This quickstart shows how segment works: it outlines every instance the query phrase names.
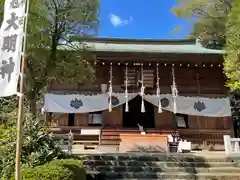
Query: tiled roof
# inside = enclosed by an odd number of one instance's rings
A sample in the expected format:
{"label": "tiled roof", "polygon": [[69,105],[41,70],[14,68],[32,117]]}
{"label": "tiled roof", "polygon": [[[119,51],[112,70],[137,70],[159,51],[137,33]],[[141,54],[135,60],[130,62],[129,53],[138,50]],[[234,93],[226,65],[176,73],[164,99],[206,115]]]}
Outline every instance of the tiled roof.
{"label": "tiled roof", "polygon": [[[202,47],[200,44],[196,43],[196,40],[189,39],[177,40],[163,40],[141,39],[127,39],[105,38],[94,38],[92,39],[84,40],[85,47],[92,51],[99,52],[129,52],[150,53],[173,53],[194,54],[222,54],[222,50],[217,50],[209,49]],[[76,42],[73,46],[77,46]]]}

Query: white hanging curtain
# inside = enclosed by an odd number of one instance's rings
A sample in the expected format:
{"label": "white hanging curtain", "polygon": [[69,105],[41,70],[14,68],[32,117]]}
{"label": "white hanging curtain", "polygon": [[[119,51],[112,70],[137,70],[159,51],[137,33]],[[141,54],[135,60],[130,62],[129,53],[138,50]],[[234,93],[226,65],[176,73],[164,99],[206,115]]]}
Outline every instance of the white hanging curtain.
{"label": "white hanging curtain", "polygon": [[[231,116],[231,108],[229,98],[213,98],[195,97],[191,97],[179,96],[179,94],[176,98],[176,105],[177,105],[176,109],[176,113],[191,115],[197,116],[218,117],[227,117]],[[171,94],[161,94],[160,96],[162,107],[164,110],[168,110],[169,111],[174,112],[174,105],[173,107],[174,100]],[[156,95],[145,95],[144,98],[147,101],[156,106],[158,106],[158,99]]]}
{"label": "white hanging curtain", "polygon": [[[107,110],[109,107],[109,94],[88,95],[70,94],[65,95],[59,94],[45,94],[45,100],[43,109],[48,112],[65,113],[87,113],[91,112]],[[177,113],[197,116],[218,117],[227,117],[231,116],[231,109],[230,105],[229,98],[214,98],[192,97],[179,96],[176,98],[177,104]],[[174,112],[173,105],[173,99],[172,94],[161,94],[160,97],[162,109],[169,111]],[[126,102],[125,93],[112,93],[112,107],[114,108],[122,105]],[[159,98],[155,95],[148,95],[144,94],[144,99],[157,107],[159,103]],[[141,95],[136,93],[132,94],[128,93],[128,101],[130,101],[138,95]]]}
{"label": "white hanging curtain", "polygon": [[[89,95],[69,94],[64,95],[60,94],[54,94],[46,93],[45,96],[44,106],[43,108],[46,112],[67,113],[87,113],[92,112],[101,111],[109,109],[109,103],[110,99],[108,94]],[[126,102],[125,93],[112,93],[111,100],[111,107],[114,108],[119,106],[125,103]],[[133,98],[137,96],[137,94],[130,94],[129,92],[128,97],[128,101],[132,100]]]}

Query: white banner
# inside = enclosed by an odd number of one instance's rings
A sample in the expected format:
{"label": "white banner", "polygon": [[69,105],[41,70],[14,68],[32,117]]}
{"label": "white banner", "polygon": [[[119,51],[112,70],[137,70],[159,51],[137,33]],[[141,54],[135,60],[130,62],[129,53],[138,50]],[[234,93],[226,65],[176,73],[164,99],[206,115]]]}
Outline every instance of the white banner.
{"label": "white banner", "polygon": [[4,11],[4,18],[1,26],[0,33],[0,97],[4,97],[13,95],[17,93],[17,88],[20,71],[21,61],[22,43],[24,32],[24,28],[25,6],[25,0],[5,0]]}

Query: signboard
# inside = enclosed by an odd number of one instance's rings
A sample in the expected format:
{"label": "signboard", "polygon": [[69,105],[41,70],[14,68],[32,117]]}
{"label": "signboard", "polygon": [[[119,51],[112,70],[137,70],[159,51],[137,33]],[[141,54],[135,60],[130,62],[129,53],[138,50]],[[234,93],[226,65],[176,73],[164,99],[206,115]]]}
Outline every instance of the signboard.
{"label": "signboard", "polygon": [[4,18],[1,26],[0,33],[0,97],[4,97],[13,95],[17,93],[17,88],[20,71],[21,61],[22,43],[24,32],[24,28],[25,6],[25,1],[21,0],[5,0],[4,11]]}

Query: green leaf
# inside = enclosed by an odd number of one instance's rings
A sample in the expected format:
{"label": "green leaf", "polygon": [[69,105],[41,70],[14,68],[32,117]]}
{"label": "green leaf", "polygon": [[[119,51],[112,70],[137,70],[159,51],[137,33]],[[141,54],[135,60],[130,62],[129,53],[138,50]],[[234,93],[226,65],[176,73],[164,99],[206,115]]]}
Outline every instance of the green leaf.
{"label": "green leaf", "polygon": [[[232,0],[178,0],[176,6],[172,8],[172,11],[176,16],[184,19],[188,22],[193,25],[192,32],[191,30],[190,37],[199,38],[202,42],[203,45],[209,47],[209,40],[215,40],[221,46],[217,48],[222,48],[225,43],[225,39],[226,33],[225,25],[227,18],[228,14],[232,7]],[[210,46],[210,48],[216,48],[214,47]]]}
{"label": "green leaf", "polygon": [[228,17],[228,20],[226,25],[227,29],[226,34],[226,44],[225,51],[226,53],[224,57],[224,71],[226,75],[228,78],[227,86],[233,91],[239,91],[240,89],[240,61],[239,57],[240,53],[240,30],[239,32],[240,24],[240,1],[236,0],[230,13]]}

